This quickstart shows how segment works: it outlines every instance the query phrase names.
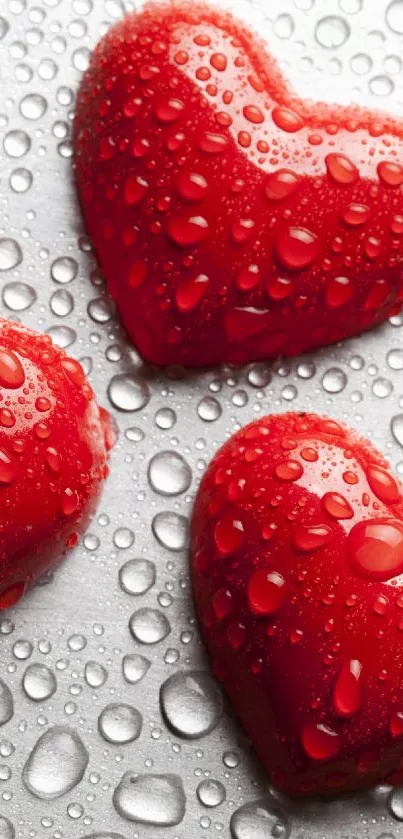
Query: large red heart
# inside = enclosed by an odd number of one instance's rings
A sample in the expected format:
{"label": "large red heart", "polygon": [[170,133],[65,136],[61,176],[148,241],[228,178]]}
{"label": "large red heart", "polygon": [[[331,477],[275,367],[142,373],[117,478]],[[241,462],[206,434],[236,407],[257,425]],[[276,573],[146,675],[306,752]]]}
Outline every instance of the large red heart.
{"label": "large red heart", "polygon": [[294,354],[359,333],[386,319],[399,308],[402,297],[403,171],[403,124],[387,115],[302,101],[290,91],[262,42],[228,14],[199,3],[154,4],[117,24],[97,46],[79,92],[75,124],[75,157],[78,188],[86,220],[103,271],[130,335],[145,358],[157,363],[199,364],[244,361],[285,353]]}
{"label": "large red heart", "polygon": [[194,592],[202,629],[216,670],[273,783],[291,795],[322,794],[368,787],[378,782],[403,784],[403,489],[391,475],[383,458],[368,442],[335,421],[308,414],[287,414],[258,420],[237,433],[220,449],[203,479],[195,504],[191,531]]}

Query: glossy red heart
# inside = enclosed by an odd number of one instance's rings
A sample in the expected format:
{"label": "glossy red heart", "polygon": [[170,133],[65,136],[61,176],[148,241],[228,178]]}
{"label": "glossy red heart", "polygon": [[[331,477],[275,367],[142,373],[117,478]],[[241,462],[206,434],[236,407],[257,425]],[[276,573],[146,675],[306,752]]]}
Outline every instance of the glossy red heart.
{"label": "glossy red heart", "polygon": [[0,319],[0,495],[1,515],[0,538],[0,610],[14,605],[26,591],[70,549],[76,545],[97,505],[107,473],[107,451],[113,443],[113,432],[106,411],[99,407],[81,365],[52,343],[51,336],[32,331],[19,324]]}
{"label": "glossy red heart", "polygon": [[273,783],[291,795],[325,794],[368,787],[379,782],[403,784],[403,489],[388,470],[386,462],[370,443],[337,422],[310,414],[289,414],[261,418],[234,435],[220,450],[205,473],[195,504],[191,530],[192,574],[197,611],[215,669]]}
{"label": "glossy red heart", "polygon": [[402,297],[403,171],[403,123],[383,114],[305,102],[294,96],[259,39],[229,15],[202,3],[181,2],[147,7],[114,26],[96,48],[79,92],[75,123],[75,156],[77,183],[86,222],[110,290],[116,300],[127,329],[144,358],[159,364],[178,363],[193,365],[221,362],[242,362],[284,354],[294,354],[365,331],[399,310]]}

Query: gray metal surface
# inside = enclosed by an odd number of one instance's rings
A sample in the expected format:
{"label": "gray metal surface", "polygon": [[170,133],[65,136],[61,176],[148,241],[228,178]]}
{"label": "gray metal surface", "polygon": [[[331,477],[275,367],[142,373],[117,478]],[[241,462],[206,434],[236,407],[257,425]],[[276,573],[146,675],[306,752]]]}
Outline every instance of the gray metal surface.
{"label": "gray metal surface", "polygon": [[[225,710],[220,718],[220,699],[207,676],[177,677],[165,686],[160,704],[160,686],[178,672],[208,670],[194,617],[187,569],[186,522],[198,482],[213,452],[237,427],[266,412],[310,408],[341,418],[371,437],[403,475],[403,316],[375,333],[294,361],[194,373],[147,370],[126,339],[103,288],[78,212],[72,179],[70,138],[75,92],[92,46],[124,9],[123,0],[0,0],[0,290],[2,314],[50,332],[82,362],[102,403],[115,413],[121,435],[111,458],[111,472],[97,516],[82,543],[58,572],[0,620],[0,677],[10,690],[0,691],[0,722],[12,715],[0,728],[0,839],[44,837],[117,836],[127,839],[201,839],[205,836],[239,839],[377,839],[403,836],[403,791],[381,788],[360,797],[295,805],[276,801],[239,727]],[[282,65],[302,93],[330,96],[340,101],[361,100],[401,112],[403,88],[402,75],[403,0],[234,0],[225,4],[257,21]],[[196,688],[201,700],[192,702]]]}

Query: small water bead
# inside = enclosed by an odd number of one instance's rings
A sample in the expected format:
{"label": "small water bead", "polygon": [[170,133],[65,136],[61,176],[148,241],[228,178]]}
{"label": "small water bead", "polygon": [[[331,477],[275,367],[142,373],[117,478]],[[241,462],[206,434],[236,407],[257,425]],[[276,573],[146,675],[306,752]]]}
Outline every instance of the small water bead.
{"label": "small water bead", "polygon": [[373,62],[369,55],[365,53],[356,53],[351,59],[351,67],[353,71],[357,75],[364,75],[370,72]]}
{"label": "small water bead", "polygon": [[253,573],[249,581],[248,588],[248,600],[251,610],[258,615],[269,615],[274,614],[280,610],[284,602],[286,594],[286,590],[285,581],[281,574],[274,572],[269,572],[265,569],[259,569]]}
{"label": "small water bead", "polygon": [[164,613],[158,610],[145,607],[133,613],[129,622],[129,628],[132,635],[135,640],[142,644],[151,645],[158,643],[166,638],[171,631],[171,626]]}
{"label": "small water bead", "polygon": [[16,281],[7,284],[3,286],[2,299],[5,306],[12,311],[18,312],[28,309],[35,302],[37,297],[36,292],[31,286],[21,282]]}
{"label": "small water bead", "polygon": [[377,75],[370,79],[369,84],[370,91],[375,95],[383,97],[389,95],[393,92],[394,88],[394,82],[389,76],[385,75]]}
{"label": "small water bead", "polygon": [[316,39],[320,45],[328,49],[332,49],[341,47],[346,42],[350,35],[350,28],[345,19],[339,16],[331,15],[320,19],[316,26],[315,35]]}
{"label": "small water bead", "polygon": [[394,438],[399,445],[403,447],[403,414],[399,414],[394,416],[391,421],[391,428],[392,434]]}
{"label": "small water bead", "polygon": [[361,695],[362,667],[361,663],[357,660],[352,659],[344,664],[338,678],[334,689],[333,698],[333,706],[337,715],[344,718],[349,718],[358,712],[361,706],[362,699]]}
{"label": "small water bead", "polygon": [[0,271],[7,271],[12,269],[19,265],[22,261],[23,257],[22,251],[20,246],[14,239],[4,238],[0,238]]}
{"label": "small water bead", "polygon": [[347,383],[347,377],[343,370],[339,368],[329,368],[324,374],[322,378],[322,385],[325,391],[329,393],[340,393],[346,387]]}
{"label": "small water bead", "polygon": [[138,775],[128,771],[122,778],[114,793],[113,802],[115,808],[119,815],[125,819],[139,824],[163,827],[175,826],[181,822],[185,816],[186,800],[182,782],[179,776],[170,774],[160,775]]}
{"label": "small water bead", "polygon": [[155,423],[160,429],[167,430],[171,429],[175,425],[177,418],[176,414],[174,410],[170,408],[162,408],[157,411],[155,418]]}
{"label": "small water bead", "polygon": [[139,711],[132,706],[127,704],[110,704],[103,710],[98,719],[98,728],[99,732],[104,739],[111,743],[123,745],[134,741],[139,738],[142,728],[142,717]]}
{"label": "small water bead", "polygon": [[293,271],[306,269],[317,258],[320,245],[318,237],[311,231],[305,228],[294,227],[292,226],[283,228],[278,237],[276,244],[276,250],[277,256],[282,265],[288,270]]}
{"label": "small water bead", "polygon": [[393,382],[381,377],[374,380],[372,384],[372,391],[375,396],[382,399],[386,398],[392,394],[393,390]]}
{"label": "small water bead", "polygon": [[217,684],[208,673],[193,671],[176,673],[163,683],[160,692],[161,709],[167,724],[177,735],[189,739],[193,739],[204,736],[214,729],[221,715],[223,706],[222,694]]}
{"label": "small water bead", "polygon": [[46,99],[42,96],[38,94],[29,94],[23,98],[20,104],[20,113],[26,118],[30,120],[37,120],[43,117],[48,107]]}
{"label": "small water bead", "polygon": [[346,554],[349,564],[360,577],[371,580],[387,581],[402,572],[403,568],[402,550],[403,546],[403,527],[399,521],[384,519],[376,519],[359,522],[353,527],[348,536],[346,546]]}
{"label": "small water bead", "polygon": [[52,279],[57,283],[66,284],[74,280],[78,273],[78,264],[76,260],[70,257],[59,257],[52,263],[50,271]]}
{"label": "small water bead", "polygon": [[174,552],[183,550],[186,547],[188,538],[188,520],[183,516],[173,512],[166,511],[157,514],[153,519],[152,524],[152,530],[155,537],[162,546]]}
{"label": "small water bead", "polygon": [[50,307],[52,312],[59,317],[66,317],[73,311],[74,305],[74,299],[70,292],[64,289],[60,289],[53,293],[50,299]]}
{"label": "small water bead", "polygon": [[387,357],[387,362],[389,366],[392,370],[397,370],[399,371],[403,369],[403,350],[399,349],[393,349],[388,352]]}
{"label": "small water bead", "polygon": [[297,551],[309,553],[318,550],[328,544],[333,537],[332,529],[327,524],[307,525],[301,525],[303,524],[297,526],[293,536],[293,544]]}
{"label": "small water bead", "polygon": [[222,408],[218,400],[213,397],[209,396],[205,396],[199,403],[197,407],[197,412],[199,417],[206,422],[213,422],[217,420],[221,416],[222,412]]}
{"label": "small water bead", "polygon": [[403,34],[403,0],[393,0],[388,6],[386,10],[385,18],[387,23],[391,30],[397,34]]}
{"label": "small water bead", "polygon": [[235,811],[231,817],[230,826],[231,836],[235,839],[286,839],[290,836],[291,828],[286,814],[282,807],[273,799],[267,798],[251,802],[244,805]]}
{"label": "small water bead", "polygon": [[398,821],[403,821],[403,792],[402,788],[397,787],[390,792],[387,802],[387,806],[391,815]]}
{"label": "small water bead", "polygon": [[314,760],[329,760],[335,757],[339,751],[341,743],[340,735],[331,729],[322,724],[308,723],[303,728],[301,736],[302,744],[307,755]]}
{"label": "small water bead", "polygon": [[11,692],[8,686],[0,679],[0,727],[6,723],[12,718],[14,711],[13,697]]}
{"label": "small water bead", "polygon": [[150,398],[150,391],[147,383],[143,379],[138,377],[133,374],[118,374],[111,379],[108,388],[108,396],[113,406],[119,410],[127,412],[132,411],[137,411],[145,407]]}
{"label": "small water bead", "polygon": [[21,158],[27,154],[31,147],[31,139],[25,131],[19,130],[14,130],[9,132],[5,135],[3,143],[4,149],[7,155],[12,158]]}
{"label": "small water bead", "polygon": [[130,684],[137,684],[145,677],[152,663],[145,657],[138,654],[129,654],[124,656],[122,663],[122,671],[125,681]]}
{"label": "small water bead", "polygon": [[273,26],[273,30],[277,37],[284,39],[289,38],[293,34],[295,26],[292,16],[289,14],[280,14],[274,22]]}
{"label": "small water bead", "polygon": [[99,663],[95,661],[90,661],[86,663],[84,673],[85,680],[89,686],[95,689],[103,686],[108,678],[108,674],[105,668]]}
{"label": "small water bead", "polygon": [[154,563],[146,559],[132,559],[125,563],[119,571],[119,581],[122,589],[127,593],[133,595],[141,595],[145,593],[155,584],[156,576],[156,569]]}
{"label": "small water bead", "polygon": [[113,315],[114,308],[112,302],[107,298],[99,297],[90,301],[87,308],[89,316],[97,323],[106,323],[110,321]]}
{"label": "small water bead", "polygon": [[223,803],[226,797],[226,790],[224,786],[219,780],[212,779],[201,781],[197,788],[196,793],[199,800],[202,805],[209,808],[213,808],[218,806]]}
{"label": "small water bead", "polygon": [[67,326],[63,326],[55,326],[48,329],[47,332],[51,337],[54,343],[61,348],[65,349],[70,346],[74,343],[77,337],[77,332],[72,328]]}
{"label": "small water bead", "polygon": [[131,547],[135,540],[134,534],[132,530],[126,527],[122,527],[117,529],[114,533],[113,539],[115,546],[120,549],[125,550]]}
{"label": "small water bead", "polygon": [[335,492],[327,492],[322,498],[322,505],[324,509],[333,519],[340,520],[351,519],[354,515],[354,510],[344,496]]}
{"label": "small water bead", "polygon": [[55,675],[47,666],[36,663],[33,663],[27,667],[23,676],[22,683],[23,690],[28,698],[36,702],[41,702],[50,698],[55,692],[57,688],[57,683]]}
{"label": "small water bead", "polygon": [[82,635],[78,634],[74,634],[69,637],[68,642],[68,647],[71,651],[78,652],[85,648],[87,644],[86,638]]}
{"label": "small water bead", "polygon": [[23,168],[18,168],[13,171],[10,177],[10,185],[13,191],[17,193],[24,193],[28,191],[32,185],[33,180],[33,176],[31,172],[27,169]]}
{"label": "small water bead", "polygon": [[0,839],[15,839],[15,829],[13,825],[9,819],[4,816],[0,816]]}
{"label": "small water bead", "polygon": [[247,379],[249,383],[254,387],[259,388],[265,388],[270,383],[272,378],[271,371],[269,367],[266,363],[262,362],[257,363],[252,365],[248,371],[247,375]]}
{"label": "small water bead", "polygon": [[125,8],[123,0],[105,0],[104,6],[106,12],[112,19],[117,20],[124,16],[125,12]]}
{"label": "small water bead", "polygon": [[32,643],[24,639],[19,639],[13,646],[13,656],[19,660],[26,660],[32,655],[33,649]]}
{"label": "small water bead", "polygon": [[39,799],[48,800],[56,799],[73,789],[82,779],[88,763],[89,757],[86,749],[79,735],[73,730],[59,726],[54,726],[46,731],[38,740],[31,751],[23,771],[23,781],[28,791]]}
{"label": "small water bead", "polygon": [[175,496],[184,492],[189,488],[192,478],[192,474],[188,464],[182,455],[172,451],[163,451],[154,456],[149,463],[148,472],[148,479],[153,490],[159,494],[166,496]]}

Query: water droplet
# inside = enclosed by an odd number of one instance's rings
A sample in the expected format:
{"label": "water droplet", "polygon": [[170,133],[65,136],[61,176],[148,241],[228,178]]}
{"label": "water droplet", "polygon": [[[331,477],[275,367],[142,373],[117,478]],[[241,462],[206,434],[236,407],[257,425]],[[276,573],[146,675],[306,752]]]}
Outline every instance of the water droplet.
{"label": "water droplet", "polygon": [[403,821],[403,789],[398,787],[391,791],[387,801],[387,805],[389,810],[391,814],[395,819],[399,821]]}
{"label": "water droplet", "polygon": [[210,281],[207,275],[204,274],[200,274],[194,278],[182,280],[177,287],[175,294],[175,300],[177,308],[182,312],[186,313],[191,311],[199,305],[207,292]]}
{"label": "water droplet", "polygon": [[24,168],[20,168],[13,171],[10,177],[10,185],[13,191],[17,193],[24,193],[28,191],[32,185],[33,179],[32,173],[28,170]]}
{"label": "water droplet", "polygon": [[128,771],[122,778],[114,793],[113,803],[119,815],[128,820],[142,824],[168,827],[178,825],[185,817],[186,799],[181,779],[177,776],[172,774],[160,775],[138,775]]}
{"label": "water droplet", "polygon": [[0,41],[4,38],[7,33],[9,29],[9,25],[7,21],[4,17],[0,17]]}
{"label": "water droplet", "polygon": [[82,779],[88,763],[88,754],[82,741],[76,732],[59,726],[55,726],[48,730],[38,739],[29,756],[23,771],[23,780],[27,790],[40,799],[51,800],[58,798],[73,789]]}
{"label": "water droplet", "polygon": [[383,97],[389,95],[393,92],[394,88],[394,83],[389,76],[380,74],[371,78],[369,82],[369,86],[370,90],[374,95]]}
{"label": "water droplet", "polygon": [[276,126],[287,133],[295,133],[302,129],[304,124],[299,114],[289,108],[281,106],[275,106],[272,111],[272,119]]}
{"label": "water droplet", "polygon": [[152,530],[155,537],[162,546],[172,551],[180,551],[186,548],[188,535],[188,522],[185,517],[176,513],[168,511],[157,513],[152,522]]}
{"label": "water droplet", "polygon": [[356,166],[349,158],[342,154],[335,153],[331,153],[326,156],[325,161],[328,174],[337,184],[344,185],[353,185],[359,178],[359,172]]}
{"label": "water droplet", "polygon": [[199,243],[205,239],[209,231],[209,226],[207,221],[204,217],[195,215],[177,216],[172,218],[168,225],[168,233],[174,243],[181,247],[190,247]]}
{"label": "water droplet", "polygon": [[387,355],[387,362],[389,366],[392,370],[396,370],[399,371],[403,369],[403,350],[395,348],[389,351]]}
{"label": "water droplet", "polygon": [[403,167],[395,162],[387,161],[383,161],[378,164],[377,170],[380,180],[387,186],[393,188],[399,188],[403,183]]}
{"label": "water droplet", "polygon": [[348,278],[340,276],[331,279],[326,288],[326,300],[329,307],[333,308],[337,308],[344,305],[351,300],[354,290],[354,286],[351,280]]}
{"label": "water droplet", "polygon": [[145,593],[154,585],[156,578],[156,569],[154,563],[146,559],[131,559],[123,565],[119,571],[119,581],[122,588],[126,593],[133,595],[141,595]]}
{"label": "water droplet", "polygon": [[348,562],[356,573],[361,577],[372,580],[386,581],[401,573],[403,569],[403,527],[399,521],[384,519],[375,519],[359,522],[353,527],[348,536],[346,546],[346,554]]}
{"label": "water droplet", "polygon": [[134,639],[140,643],[150,645],[158,643],[168,636],[171,630],[170,623],[164,614],[158,610],[145,607],[134,612],[129,621],[129,629]]}
{"label": "water droplet", "polygon": [[12,311],[18,312],[28,309],[36,300],[36,291],[30,286],[21,282],[16,281],[7,284],[3,287],[2,296],[3,302],[6,307]]}
{"label": "water droplet", "polygon": [[290,14],[280,14],[274,22],[273,26],[273,30],[277,37],[285,39],[290,37],[294,31],[294,23],[293,19]]}
{"label": "water droplet", "polygon": [[[226,797],[226,790],[224,786],[219,780],[212,779],[201,781],[196,790],[198,799],[203,806],[210,808],[216,807],[223,803]],[[1,833],[0,838],[1,839]]]}
{"label": "water droplet", "polygon": [[117,529],[114,533],[113,540],[115,545],[120,549],[125,550],[131,547],[134,543],[135,539],[133,531],[130,528],[122,527]]}
{"label": "water droplet", "polygon": [[313,233],[305,228],[291,227],[287,227],[282,230],[277,240],[276,247],[277,257],[285,268],[292,271],[305,269],[315,260],[319,253],[320,246],[318,237]]}
{"label": "water droplet", "polygon": [[338,678],[334,689],[333,698],[333,704],[335,712],[340,716],[348,718],[354,715],[361,708],[361,693],[362,665],[358,660],[352,659],[344,664]]}
{"label": "water droplet", "polygon": [[130,684],[137,684],[145,677],[152,663],[144,656],[137,654],[127,654],[122,661],[122,670],[125,680]]}
{"label": "water droplet", "polygon": [[74,329],[67,326],[62,325],[48,328],[47,332],[51,337],[54,343],[61,348],[65,349],[76,341],[77,335]]}
{"label": "water droplet", "polygon": [[167,430],[171,429],[175,424],[177,419],[176,414],[171,408],[162,408],[157,411],[155,418],[155,423],[160,429]]}
{"label": "water droplet", "polygon": [[340,736],[331,729],[321,724],[309,723],[303,727],[301,738],[303,747],[306,753],[309,757],[315,760],[330,760],[336,756],[340,748]]}
{"label": "water droplet", "polygon": [[84,673],[87,684],[91,687],[95,689],[103,686],[107,679],[108,675],[107,671],[102,665],[95,661],[90,661],[86,663]]}
{"label": "water droplet", "polygon": [[119,374],[112,378],[108,387],[108,396],[113,406],[119,410],[124,411],[137,411],[143,408],[148,402],[150,398],[150,393],[148,385],[143,379],[132,374]]}
{"label": "water droplet", "polygon": [[329,368],[324,374],[322,378],[322,385],[325,391],[329,393],[340,393],[346,387],[347,383],[347,377],[343,370],[339,368]]}
{"label": "water droplet", "polygon": [[231,836],[235,839],[287,839],[290,835],[291,829],[287,815],[278,802],[268,797],[266,798],[245,804],[234,812],[231,818],[230,825]]}
{"label": "water droplet", "polygon": [[21,158],[27,154],[31,147],[31,140],[25,131],[19,130],[14,130],[7,133],[4,139],[3,145],[6,153],[9,157],[16,158]]}
{"label": "water droplet", "polygon": [[0,271],[7,271],[14,268],[22,262],[23,256],[22,251],[19,245],[15,240],[6,238],[0,238]]}
{"label": "water droplet", "polygon": [[223,703],[222,696],[217,684],[209,674],[202,672],[190,671],[176,673],[163,683],[160,693],[161,709],[168,725],[177,735],[190,739],[206,736],[217,724],[222,712]]}
{"label": "water droplet", "polygon": [[215,398],[210,396],[205,396],[199,403],[197,407],[197,412],[200,418],[206,422],[211,422],[216,421],[220,417],[222,413],[222,409],[220,404]]}
{"label": "water droplet", "polygon": [[296,528],[293,539],[294,546],[298,551],[310,553],[319,549],[329,543],[333,536],[331,528],[327,524],[307,525],[299,524]]}
{"label": "water droplet", "polygon": [[364,75],[370,72],[372,65],[372,60],[368,54],[362,53],[358,53],[351,58],[351,67],[354,73],[358,75]]}
{"label": "water droplet", "polygon": [[0,726],[1,726],[8,722],[12,717],[14,712],[13,699],[11,692],[7,685],[0,679]]}
{"label": "water droplet", "polygon": [[154,491],[161,495],[170,496],[178,495],[186,491],[190,487],[192,476],[190,468],[183,456],[173,451],[163,451],[154,456],[149,463],[148,472],[148,476],[150,484]]}
{"label": "water droplet", "polygon": [[44,116],[47,109],[47,103],[45,98],[38,94],[29,94],[23,98],[20,104],[20,113],[26,118],[30,120],[37,120]]}
{"label": "water droplet", "polygon": [[398,34],[403,34],[403,0],[393,0],[388,6],[386,12],[386,22],[392,31]]}
{"label": "water droplet", "polygon": [[289,459],[278,464],[275,468],[275,476],[280,480],[286,482],[293,482],[297,480],[302,476],[304,471],[301,463],[295,460]]}
{"label": "water droplet", "polygon": [[393,386],[392,382],[384,378],[378,378],[373,381],[372,387],[372,391],[375,396],[382,399],[388,397],[393,391]]}
{"label": "water droplet", "polygon": [[55,675],[47,666],[36,663],[33,663],[27,667],[23,676],[22,685],[25,693],[32,701],[41,702],[47,700],[54,694],[57,688],[57,683]]}
{"label": "water droplet", "polygon": [[292,170],[286,169],[278,169],[269,175],[265,185],[265,196],[271,201],[281,201],[291,196],[295,191],[299,183],[300,179]]}
{"label": "water droplet", "polygon": [[320,45],[328,49],[340,48],[347,40],[350,34],[350,28],[345,19],[339,16],[331,15],[319,20],[316,27],[315,34],[316,39]]}
{"label": "water droplet", "polygon": [[393,436],[397,443],[403,447],[403,414],[399,414],[394,416],[391,421],[391,429]]}
{"label": "water droplet", "polygon": [[110,704],[103,710],[98,719],[98,728],[101,735],[108,742],[121,745],[132,742],[139,737],[142,729],[142,717],[139,711],[132,706],[127,704]]}
{"label": "water droplet", "polygon": [[69,283],[77,277],[78,269],[78,265],[75,259],[68,257],[60,257],[53,262],[51,266],[51,276],[54,281],[63,284]]}
{"label": "water droplet", "polygon": [[273,614],[280,610],[286,595],[285,581],[281,574],[274,572],[269,572],[265,569],[259,569],[253,573],[249,581],[248,588],[248,599],[251,610],[256,614],[261,615],[268,615]]}
{"label": "water droplet", "polygon": [[322,497],[322,504],[327,513],[334,519],[339,520],[349,519],[354,516],[354,512],[351,506],[345,497],[339,493],[329,492]]}
{"label": "water droplet", "polygon": [[59,317],[65,317],[73,312],[74,304],[74,300],[70,292],[64,289],[60,289],[53,293],[50,299],[50,307],[52,312]]}

